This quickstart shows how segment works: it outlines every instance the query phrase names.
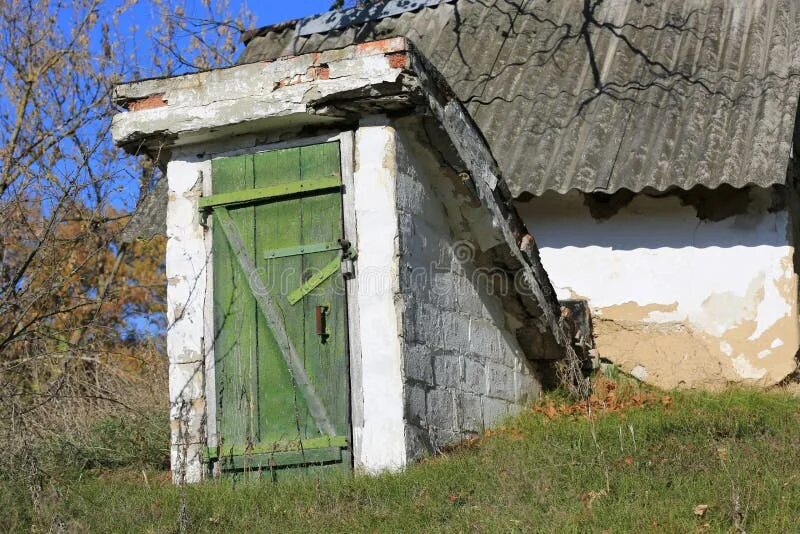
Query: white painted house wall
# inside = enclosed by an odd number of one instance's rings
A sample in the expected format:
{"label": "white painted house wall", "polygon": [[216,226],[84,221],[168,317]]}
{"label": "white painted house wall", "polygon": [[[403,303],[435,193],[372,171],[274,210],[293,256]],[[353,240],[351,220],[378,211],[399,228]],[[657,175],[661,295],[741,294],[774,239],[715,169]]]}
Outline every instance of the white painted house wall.
{"label": "white painted house wall", "polygon": [[731,382],[765,386],[777,383],[796,368],[795,355],[798,349],[797,278],[795,272],[788,210],[770,211],[770,192],[753,188],[746,211],[719,221],[700,220],[694,207],[682,205],[678,196],[652,197],[637,194],[630,203],[608,219],[593,219],[578,192],[565,195],[548,194],[517,205],[519,212],[538,241],[543,262],[561,299],[586,298],[591,305],[597,349],[602,357],[608,358],[636,377],[662,387],[719,387]]}

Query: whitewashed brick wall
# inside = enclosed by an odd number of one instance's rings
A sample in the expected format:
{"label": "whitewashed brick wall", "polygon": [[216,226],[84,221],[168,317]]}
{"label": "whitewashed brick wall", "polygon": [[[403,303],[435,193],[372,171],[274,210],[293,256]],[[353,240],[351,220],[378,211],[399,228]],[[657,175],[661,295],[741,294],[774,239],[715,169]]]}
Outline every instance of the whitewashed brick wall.
{"label": "whitewashed brick wall", "polygon": [[447,179],[409,133],[398,136],[397,163],[397,209],[399,220],[400,283],[401,335],[403,341],[405,414],[407,451],[409,461],[471,435],[476,435],[536,397],[540,386],[515,338],[507,329],[500,300],[480,287],[471,261],[461,262],[469,245],[455,238],[441,198]]}

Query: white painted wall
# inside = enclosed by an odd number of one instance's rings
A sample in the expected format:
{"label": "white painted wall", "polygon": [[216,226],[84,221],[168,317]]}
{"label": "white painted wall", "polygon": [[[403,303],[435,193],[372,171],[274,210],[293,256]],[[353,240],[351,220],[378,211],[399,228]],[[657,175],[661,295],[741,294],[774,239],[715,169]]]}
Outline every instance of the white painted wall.
{"label": "white painted wall", "polygon": [[197,201],[202,191],[202,173],[208,173],[209,165],[186,154],[176,153],[167,166],[169,194],[166,228],[167,236],[166,255],[167,295],[167,348],[169,360],[169,388],[171,431],[171,459],[173,479],[176,483],[199,482],[203,476],[201,454],[206,438],[204,423],[206,408],[206,387],[204,341],[204,313],[207,279],[209,275],[206,246],[197,208]]}
{"label": "white painted wall", "polygon": [[591,306],[599,352],[639,378],[664,387],[718,387],[730,382],[775,384],[795,368],[794,356],[798,348],[797,279],[793,269],[793,247],[790,240],[788,211],[768,212],[768,192],[755,190],[747,212],[715,222],[698,220],[694,207],[682,206],[677,196],[655,198],[639,195],[617,214],[606,220],[594,220],[578,194],[560,195],[549,194],[518,205],[519,212],[538,242],[543,262],[561,299],[587,298]]}
{"label": "white painted wall", "polygon": [[395,184],[397,172],[395,157],[396,144],[395,131],[385,118],[363,119],[355,135],[354,193],[358,238],[357,280],[362,377],[363,426],[353,428],[355,468],[371,472],[403,468],[406,463],[405,436],[403,409],[402,359],[395,296],[398,291],[398,272],[397,245],[398,227],[395,203]]}

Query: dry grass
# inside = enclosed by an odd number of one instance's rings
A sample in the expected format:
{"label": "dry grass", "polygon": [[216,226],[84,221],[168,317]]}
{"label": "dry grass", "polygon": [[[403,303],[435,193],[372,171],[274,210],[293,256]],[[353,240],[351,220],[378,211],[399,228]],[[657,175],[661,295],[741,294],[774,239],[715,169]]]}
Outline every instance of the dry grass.
{"label": "dry grass", "polygon": [[[21,396],[3,404],[0,420],[0,440],[5,454],[0,457],[0,480],[10,481],[21,480],[30,486],[51,478],[64,476],[65,472],[85,469],[89,467],[128,464],[140,448],[151,454],[158,450],[163,451],[151,460],[152,465],[163,466],[167,447],[166,439],[168,411],[166,358],[155,349],[144,347],[133,366],[129,361],[109,361],[99,367],[92,383],[86,385],[85,376],[65,374],[57,389],[30,396]],[[157,449],[153,439],[162,439]]]}

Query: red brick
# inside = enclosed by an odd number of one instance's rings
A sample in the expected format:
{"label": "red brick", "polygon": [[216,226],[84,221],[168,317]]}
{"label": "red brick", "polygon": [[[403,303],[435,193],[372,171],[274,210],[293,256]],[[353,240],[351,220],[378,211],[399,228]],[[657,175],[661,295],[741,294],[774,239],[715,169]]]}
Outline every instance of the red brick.
{"label": "red brick", "polygon": [[356,55],[359,56],[383,54],[387,54],[395,52],[401,52],[407,50],[406,39],[402,37],[396,37],[382,40],[363,43],[356,46]]}
{"label": "red brick", "polygon": [[327,64],[321,64],[323,65],[309,67],[307,71],[307,75],[310,79],[319,80],[327,80],[330,76],[330,72],[329,68]]}
{"label": "red brick", "polygon": [[393,53],[386,54],[391,68],[406,68],[408,63],[408,55],[404,52],[395,52]]}
{"label": "red brick", "polygon": [[128,101],[126,105],[128,111],[138,111],[167,106],[167,102],[164,98],[164,93],[158,93],[139,99]]}

